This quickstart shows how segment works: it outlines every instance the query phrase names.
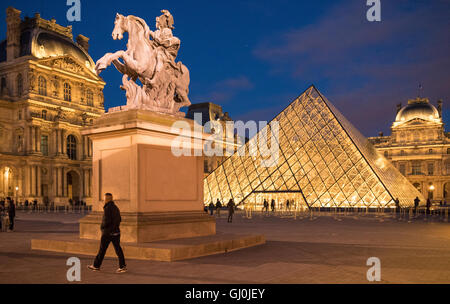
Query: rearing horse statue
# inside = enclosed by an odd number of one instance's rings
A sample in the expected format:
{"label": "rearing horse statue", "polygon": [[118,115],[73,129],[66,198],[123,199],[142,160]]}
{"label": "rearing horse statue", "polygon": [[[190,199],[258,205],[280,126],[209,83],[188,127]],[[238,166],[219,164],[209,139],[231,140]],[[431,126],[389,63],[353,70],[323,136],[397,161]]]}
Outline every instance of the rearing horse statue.
{"label": "rearing horse statue", "polygon": [[[189,71],[181,62],[175,62],[180,45],[180,40],[172,35],[173,23],[173,16],[166,10],[162,10],[163,15],[156,18],[156,31],[152,32],[143,19],[133,16],[116,15],[115,26],[112,35],[114,40],[122,40],[124,32],[128,32],[129,36],[126,51],[121,50],[114,53],[108,53],[96,62],[96,71],[98,75],[112,63],[123,76],[123,85],[120,87],[126,91],[127,103],[126,108],[131,109],[137,108],[178,115],[184,115],[178,109],[191,104],[188,97],[190,80]],[[142,83],[142,87],[136,83],[137,79]]]}

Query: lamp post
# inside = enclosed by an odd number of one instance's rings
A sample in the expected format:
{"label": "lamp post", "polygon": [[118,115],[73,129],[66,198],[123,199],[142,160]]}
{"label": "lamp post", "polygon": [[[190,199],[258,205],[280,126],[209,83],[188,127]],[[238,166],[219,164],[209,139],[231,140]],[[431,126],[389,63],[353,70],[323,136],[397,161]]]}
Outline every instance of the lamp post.
{"label": "lamp post", "polygon": [[16,207],[18,203],[18,193],[19,187],[17,186],[15,187],[16,193]]}

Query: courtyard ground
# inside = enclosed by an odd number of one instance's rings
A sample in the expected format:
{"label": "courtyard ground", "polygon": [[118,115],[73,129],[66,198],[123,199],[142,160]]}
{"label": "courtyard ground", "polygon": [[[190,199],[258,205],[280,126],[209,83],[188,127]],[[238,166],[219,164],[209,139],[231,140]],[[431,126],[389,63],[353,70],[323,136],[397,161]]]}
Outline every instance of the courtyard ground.
{"label": "courtyard ground", "polygon": [[[381,283],[450,283],[450,224],[436,219],[432,220],[421,217],[413,220],[395,218],[391,215],[349,215],[315,214],[312,218],[308,215],[298,217],[266,216],[254,214],[252,219],[245,218],[243,212],[238,212],[232,224],[227,222],[225,213],[217,222],[218,232],[243,233],[261,233],[266,236],[267,244],[232,252],[171,263],[163,262],[127,260],[129,273],[115,274],[117,259],[106,258],[101,272],[92,272],[86,269],[94,258],[80,255],[82,266],[81,283],[267,283],[367,283],[366,274],[369,268],[366,264],[368,257],[378,257],[381,261]],[[65,235],[78,232],[78,220],[83,214],[26,213],[18,212],[16,222],[16,232],[0,233],[0,283],[66,283],[67,259],[72,255],[40,251],[31,251],[30,246],[31,238],[44,238],[49,235]]]}

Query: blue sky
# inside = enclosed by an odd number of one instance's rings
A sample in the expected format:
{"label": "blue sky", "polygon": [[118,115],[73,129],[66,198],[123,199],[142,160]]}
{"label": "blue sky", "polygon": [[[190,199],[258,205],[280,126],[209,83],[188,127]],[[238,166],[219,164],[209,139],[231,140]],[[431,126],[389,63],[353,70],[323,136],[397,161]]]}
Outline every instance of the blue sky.
{"label": "blue sky", "polygon": [[[6,37],[5,8],[11,5],[22,11],[22,17],[39,12],[44,19],[55,18],[59,24],[73,26],[74,36],[81,34],[90,37],[90,54],[96,62],[104,53],[125,48],[126,40],[116,42],[110,37],[116,12],[126,15],[131,14],[144,18],[152,29],[161,9],[168,9],[174,15],[175,23],[174,35],[181,39],[181,47],[178,58],[189,68],[191,77],[190,98],[193,103],[208,101],[218,103],[236,120],[269,120],[313,83],[365,136],[374,136],[381,130],[387,134],[395,115],[396,104],[417,96],[419,82],[424,86],[422,95],[429,98],[434,105],[438,99],[444,99],[444,122],[450,123],[449,99],[450,95],[449,77],[450,65],[450,0],[381,0],[381,22],[367,22],[366,17],[366,0],[284,1],[251,0],[245,1],[154,1],[82,0],[81,22],[68,22],[66,18],[66,0],[45,1],[41,0],[3,0],[0,13],[2,39]],[[111,67],[101,74],[107,83],[104,91],[106,107],[126,104],[124,92],[119,89],[121,78],[119,72]]]}

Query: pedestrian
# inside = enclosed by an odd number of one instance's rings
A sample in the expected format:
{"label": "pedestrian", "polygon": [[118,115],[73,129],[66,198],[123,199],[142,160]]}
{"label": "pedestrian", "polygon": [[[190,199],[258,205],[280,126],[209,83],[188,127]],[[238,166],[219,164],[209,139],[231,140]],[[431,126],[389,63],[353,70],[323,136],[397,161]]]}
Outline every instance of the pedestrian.
{"label": "pedestrian", "polygon": [[214,212],[214,207],[215,207],[213,202],[211,201],[209,205],[209,207],[210,215],[213,216]]}
{"label": "pedestrian", "polygon": [[222,205],[219,199],[217,199],[216,206],[215,205],[216,209],[216,213],[217,217],[221,218],[220,217],[220,211],[222,207]]}
{"label": "pedestrian", "polygon": [[5,210],[1,203],[0,204],[0,231],[6,231],[5,227],[6,223],[4,223],[4,218],[5,214],[4,210]]}
{"label": "pedestrian", "polygon": [[234,199],[230,199],[227,206],[228,208],[228,222],[231,223],[232,221],[233,216],[234,212],[235,204],[233,200]]}
{"label": "pedestrian", "polygon": [[14,226],[15,210],[15,205],[13,200],[9,197],[7,198],[8,204],[8,208],[9,226],[9,231],[13,231],[14,230]]}
{"label": "pedestrian", "polygon": [[89,269],[95,271],[99,271],[108,247],[112,241],[114,248],[119,260],[119,267],[115,273],[123,273],[127,271],[124,254],[120,245],[120,227],[121,217],[119,208],[114,204],[112,193],[106,193],[104,197],[104,213],[101,226],[101,232],[102,234],[100,244],[100,248],[93,265],[88,266]]}
{"label": "pedestrian", "polygon": [[28,200],[25,200],[25,204],[24,202],[25,207],[25,211],[28,211],[28,207],[29,203]]}
{"label": "pedestrian", "polygon": [[275,210],[275,201],[273,198],[271,201],[271,209],[273,213]]}
{"label": "pedestrian", "polygon": [[289,198],[286,202],[286,210],[289,211],[290,211],[290,203]]}
{"label": "pedestrian", "polygon": [[396,213],[399,213],[400,211],[400,205],[399,198],[397,198],[395,199]]}
{"label": "pedestrian", "polygon": [[34,212],[37,208],[37,202],[38,204],[37,199],[34,199],[33,202],[33,210]]}
{"label": "pedestrian", "polygon": [[414,214],[416,214],[418,206],[419,206],[420,200],[417,196],[414,200]]}
{"label": "pedestrian", "polygon": [[429,215],[430,213],[431,206],[431,202],[430,198],[428,198],[426,204],[426,214]]}

